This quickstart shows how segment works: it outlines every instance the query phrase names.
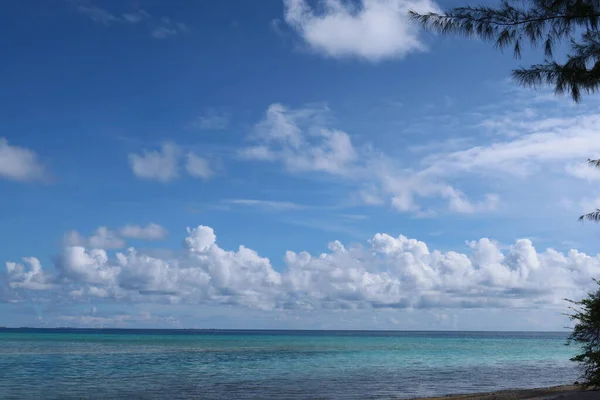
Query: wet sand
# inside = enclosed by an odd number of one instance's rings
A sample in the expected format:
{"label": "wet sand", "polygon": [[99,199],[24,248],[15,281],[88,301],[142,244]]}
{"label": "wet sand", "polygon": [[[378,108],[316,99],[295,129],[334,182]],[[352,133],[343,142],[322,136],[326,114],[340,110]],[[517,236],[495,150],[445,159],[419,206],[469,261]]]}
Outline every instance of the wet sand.
{"label": "wet sand", "polygon": [[453,395],[423,399],[421,400],[600,400],[600,390],[580,390],[575,386],[558,386],[556,387],[521,390],[508,390],[488,393]]}

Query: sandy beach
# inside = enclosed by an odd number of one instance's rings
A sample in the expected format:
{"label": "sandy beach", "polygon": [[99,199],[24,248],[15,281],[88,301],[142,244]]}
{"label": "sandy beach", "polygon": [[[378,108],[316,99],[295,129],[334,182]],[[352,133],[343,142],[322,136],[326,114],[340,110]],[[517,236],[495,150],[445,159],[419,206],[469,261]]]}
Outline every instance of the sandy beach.
{"label": "sandy beach", "polygon": [[566,385],[547,388],[520,390],[509,390],[486,393],[457,395],[453,395],[438,397],[433,397],[420,400],[556,400],[593,400],[600,399],[600,390],[579,390],[576,386]]}

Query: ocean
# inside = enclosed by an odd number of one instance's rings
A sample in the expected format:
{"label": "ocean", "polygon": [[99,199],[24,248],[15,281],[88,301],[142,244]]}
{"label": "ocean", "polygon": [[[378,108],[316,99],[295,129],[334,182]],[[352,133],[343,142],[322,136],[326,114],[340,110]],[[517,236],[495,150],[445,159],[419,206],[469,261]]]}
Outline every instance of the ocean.
{"label": "ocean", "polygon": [[576,365],[568,360],[577,350],[572,346],[565,346],[567,333],[462,332],[271,331],[71,330],[0,329],[0,399],[313,399],[397,399],[458,393],[481,392],[510,388],[530,388],[574,383],[578,376]]}

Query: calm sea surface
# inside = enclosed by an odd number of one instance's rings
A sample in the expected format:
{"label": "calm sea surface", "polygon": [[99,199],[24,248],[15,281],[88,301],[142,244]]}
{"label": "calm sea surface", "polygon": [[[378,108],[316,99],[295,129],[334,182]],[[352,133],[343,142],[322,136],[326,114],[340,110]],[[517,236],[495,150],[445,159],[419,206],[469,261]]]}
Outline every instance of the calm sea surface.
{"label": "calm sea surface", "polygon": [[577,349],[565,345],[566,333],[391,332],[275,331],[222,331],[12,330],[0,330],[0,399],[265,399],[386,399],[485,391],[507,388],[527,388],[572,383],[577,379],[578,371],[569,359]]}

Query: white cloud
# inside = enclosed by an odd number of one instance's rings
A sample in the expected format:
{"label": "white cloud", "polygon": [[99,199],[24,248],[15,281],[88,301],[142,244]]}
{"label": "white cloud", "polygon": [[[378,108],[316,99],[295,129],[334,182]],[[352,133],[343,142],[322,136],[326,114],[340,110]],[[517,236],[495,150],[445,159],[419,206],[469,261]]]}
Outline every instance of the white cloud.
{"label": "white cloud", "polygon": [[[241,155],[246,158],[251,159],[274,161],[281,161],[290,172],[324,172],[337,175],[348,174],[353,162],[358,158],[348,134],[339,130],[332,130],[312,125],[313,123],[322,121],[327,110],[322,108],[311,108],[291,110],[280,104],[272,104],[268,108],[264,119],[256,125],[255,131],[251,138],[259,144],[241,150]],[[304,126],[308,126],[308,131],[303,130]]]}
{"label": "white cloud", "polygon": [[528,238],[517,240],[512,246],[506,247],[486,238],[468,243],[470,253],[430,250],[426,243],[400,235],[395,237],[382,233],[375,234],[365,246],[354,245],[347,247],[338,241],[330,243],[328,252],[316,255],[305,252],[286,252],[284,260],[285,266],[277,271],[267,258],[262,257],[254,250],[241,246],[235,251],[224,250],[217,244],[215,232],[207,225],[187,230],[183,251],[177,255],[158,257],[145,254],[133,248],[117,253],[112,259],[104,249],[90,249],[80,246],[66,246],[56,262],[56,273],[46,274],[36,258],[23,259],[30,265],[29,271],[21,264],[7,262],[7,281],[12,290],[33,290],[80,299],[105,296],[121,302],[161,302],[199,304],[232,304],[262,309],[434,308],[516,308],[549,309],[564,308],[564,298],[578,298],[595,286],[591,278],[600,275],[600,256],[589,256],[574,249],[565,254],[549,249],[539,253]]}
{"label": "white cloud", "polygon": [[357,187],[357,196],[366,204],[376,205],[388,203],[391,207],[401,212],[410,212],[420,216],[431,215],[433,210],[423,210],[419,202],[419,198],[439,198],[447,200],[449,211],[463,213],[486,212],[498,208],[499,196],[492,194],[485,195],[483,201],[471,202],[465,194],[432,174],[400,167],[397,161],[368,146],[355,147],[349,134],[340,130],[328,128],[328,109],[321,107],[312,107],[297,109],[289,109],[280,104],[273,104],[268,107],[264,119],[258,123],[248,139],[254,143],[239,152],[244,159],[282,163],[290,173],[325,173],[335,178],[341,179]]}
{"label": "white cloud", "polygon": [[97,249],[119,249],[127,247],[126,238],[152,241],[164,239],[168,233],[166,229],[159,225],[154,223],[149,223],[144,227],[136,225],[126,225],[115,231],[103,226],[96,229],[88,238],[76,231],[68,232],[64,237],[63,242],[66,247],[77,247]]}
{"label": "white cloud", "polygon": [[98,7],[86,5],[78,5],[77,9],[81,14],[86,16],[95,22],[107,26],[120,21],[120,18],[107,11],[102,9]]}
{"label": "white cloud", "polygon": [[138,25],[143,22],[152,37],[159,39],[164,39],[184,33],[189,32],[190,28],[184,23],[175,21],[167,17],[163,17],[159,19],[155,18],[149,13],[142,9],[136,9],[132,11],[123,13],[120,16],[99,7],[93,5],[88,2],[85,3],[74,0],[78,12],[87,17],[94,22],[108,27],[115,24],[123,24]]}
{"label": "white cloud", "polygon": [[183,158],[183,152],[180,146],[170,142],[166,142],[161,147],[160,151],[155,150],[151,151],[145,150],[140,154],[133,153],[129,155],[129,162],[133,172],[136,176],[143,179],[154,180],[165,183],[176,179],[180,177],[181,162],[185,158],[185,170],[189,176],[206,180],[210,178],[215,174],[209,163],[205,158],[199,156],[192,152],[188,152]]}
{"label": "white cloud", "polygon": [[151,18],[151,15],[143,9],[139,9],[132,12],[122,14],[122,18],[123,20],[129,22],[127,23],[135,24],[140,22]]}
{"label": "white cloud", "polygon": [[449,201],[449,206],[450,210],[462,213],[472,213],[490,211],[496,210],[499,204],[499,198],[497,195],[491,194],[486,195],[484,200],[476,203],[473,203],[468,200],[464,194],[456,190],[450,190],[448,195]]}
{"label": "white cloud", "polygon": [[198,156],[191,152],[186,155],[186,162],[185,166],[187,173],[191,176],[196,178],[200,178],[206,180],[211,178],[215,174],[210,167],[209,162],[204,158]]}
{"label": "white cloud", "polygon": [[14,289],[41,290],[47,290],[52,288],[52,285],[48,276],[43,271],[40,261],[34,257],[25,257],[23,260],[25,264],[29,265],[29,269],[23,264],[12,262],[6,262],[7,275],[10,287]]}
{"label": "white cloud", "polygon": [[110,230],[106,227],[98,227],[92,236],[86,238],[76,231],[72,231],[66,234],[64,239],[64,243],[69,246],[83,246],[98,249],[117,249],[126,247],[126,242],[116,233]]}
{"label": "white cloud", "polygon": [[119,233],[122,237],[135,239],[142,240],[148,240],[152,241],[164,239],[168,234],[167,230],[163,227],[154,223],[150,223],[144,227],[139,226],[135,225],[127,225],[119,229]]}
{"label": "white cloud", "polygon": [[320,2],[324,10],[319,13],[304,0],[284,0],[284,15],[286,23],[295,30],[311,49],[327,56],[337,58],[354,57],[376,62],[384,59],[401,58],[412,52],[422,51],[426,48],[419,38],[419,28],[407,19],[407,14],[410,9],[420,12],[437,11],[435,3],[429,0],[362,0],[355,2],[340,0],[324,0]]}
{"label": "white cloud", "polygon": [[258,146],[253,146],[244,148],[240,150],[239,154],[243,158],[254,160],[270,161],[274,161],[276,159],[276,155],[272,153],[270,149],[266,146],[260,145],[256,145]]}
{"label": "white cloud", "polygon": [[202,130],[222,130],[228,128],[231,117],[228,112],[221,111],[214,109],[208,109],[204,114],[200,116],[194,121],[190,125],[191,128]]}
{"label": "white cloud", "polygon": [[226,203],[238,205],[250,206],[255,207],[262,207],[277,210],[297,210],[306,208],[305,206],[293,202],[281,201],[274,201],[251,199],[228,199]]}
{"label": "white cloud", "polygon": [[565,171],[569,174],[580,179],[586,180],[592,182],[600,180],[600,169],[590,166],[588,162],[579,162],[565,165]]}
{"label": "white cloud", "polygon": [[44,179],[46,175],[45,169],[40,163],[36,153],[29,149],[21,147],[9,145],[8,141],[4,138],[0,138],[0,178],[23,181],[28,181]]}
{"label": "white cloud", "polygon": [[[585,114],[574,117],[556,118],[537,117],[528,121],[513,115],[510,124],[511,129],[515,129],[514,133],[515,137],[509,140],[493,142],[446,154],[439,154],[431,155],[427,161],[431,165],[423,172],[438,176],[449,175],[466,172],[479,174],[502,173],[520,176],[527,176],[535,173],[542,164],[562,162],[571,162],[575,160],[585,160],[592,154],[600,154],[600,143],[597,139],[600,123],[600,114]],[[576,175],[582,175],[582,170],[578,169],[569,171]]]}
{"label": "white cloud", "polygon": [[167,38],[179,35],[179,34],[188,32],[191,29],[185,24],[180,22],[176,22],[167,17],[163,17],[160,22],[160,25],[156,26],[152,31],[150,35],[157,39],[167,39]]}
{"label": "white cloud", "polygon": [[160,151],[145,151],[141,154],[129,154],[129,162],[133,172],[138,178],[157,180],[161,182],[167,182],[178,178],[179,174],[179,159],[181,155],[181,149],[175,144],[167,142],[162,145]]}

